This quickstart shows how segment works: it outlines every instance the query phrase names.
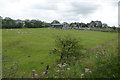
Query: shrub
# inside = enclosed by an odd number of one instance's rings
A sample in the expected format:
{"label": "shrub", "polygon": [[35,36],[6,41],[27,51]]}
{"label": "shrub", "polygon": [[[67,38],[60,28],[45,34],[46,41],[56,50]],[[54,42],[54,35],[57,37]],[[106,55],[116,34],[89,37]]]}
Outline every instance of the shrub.
{"label": "shrub", "polygon": [[65,63],[63,62],[69,63],[73,61],[75,61],[82,55],[83,55],[81,52],[82,48],[83,49],[82,45],[80,45],[80,40],[77,39],[68,35],[69,36],[62,36],[64,37],[58,36],[57,35],[56,42],[56,47],[53,51],[53,53],[55,53],[59,55],[60,57],[60,63]]}

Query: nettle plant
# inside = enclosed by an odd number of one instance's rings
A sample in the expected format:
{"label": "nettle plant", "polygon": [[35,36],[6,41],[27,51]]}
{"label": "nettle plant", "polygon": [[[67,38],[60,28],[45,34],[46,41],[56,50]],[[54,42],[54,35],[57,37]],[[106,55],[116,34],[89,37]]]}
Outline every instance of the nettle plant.
{"label": "nettle plant", "polygon": [[52,53],[57,54],[61,57],[60,58],[59,62],[63,64],[66,63],[70,64],[71,62],[75,63],[73,62],[80,58],[80,56],[82,56],[83,55],[81,51],[82,51],[83,47],[84,46],[80,45],[80,38],[79,40],[73,37],[69,36],[62,36],[64,37],[60,36],[57,36],[56,41],[56,49],[55,47],[52,51]]}

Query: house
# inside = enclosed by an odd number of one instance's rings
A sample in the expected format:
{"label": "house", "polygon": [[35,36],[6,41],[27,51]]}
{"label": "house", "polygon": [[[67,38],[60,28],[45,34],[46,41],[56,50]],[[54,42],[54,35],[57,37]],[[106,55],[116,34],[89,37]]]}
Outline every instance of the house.
{"label": "house", "polygon": [[95,27],[96,25],[97,24],[93,21],[91,21],[88,26],[89,27]]}
{"label": "house", "polygon": [[51,28],[57,28],[62,29],[64,26],[64,24],[53,24],[52,23]]}
{"label": "house", "polygon": [[89,27],[102,27],[102,22],[100,21],[91,21],[88,26]]}
{"label": "house", "polygon": [[96,25],[96,27],[102,27],[102,22],[100,21],[95,21]]}
{"label": "house", "polygon": [[105,22],[104,24],[103,22],[102,27],[108,27],[108,26]]}
{"label": "house", "polygon": [[66,28],[70,25],[66,22],[61,23],[63,24],[63,29],[68,29]]}

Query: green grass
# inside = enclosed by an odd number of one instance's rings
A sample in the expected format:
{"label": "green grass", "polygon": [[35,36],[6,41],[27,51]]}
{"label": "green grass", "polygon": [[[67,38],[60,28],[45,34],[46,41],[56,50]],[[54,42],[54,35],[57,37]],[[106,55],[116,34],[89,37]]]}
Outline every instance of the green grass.
{"label": "green grass", "polygon": [[[99,45],[107,42],[113,39],[116,39],[118,35],[117,33],[102,32],[92,31],[74,30],[70,30],[52,29],[43,28],[39,29],[37,28],[35,29],[9,29],[7,33],[7,29],[3,29],[2,32],[2,52],[3,56],[7,56],[12,58],[13,59],[8,62],[12,62],[11,65],[13,62],[17,62],[19,64],[18,75],[15,77],[20,77],[24,74],[25,77],[31,77],[31,73],[33,69],[39,72],[44,72],[48,63],[51,67],[54,63],[57,57],[54,55],[49,55],[49,50],[53,49],[55,45],[55,40],[57,35],[70,35],[82,40],[82,46],[83,44],[84,48],[89,49]],[[20,33],[21,34],[16,33],[19,31],[17,30],[21,30],[18,32],[27,32],[26,34]],[[6,66],[10,67],[9,63],[8,65],[7,63]],[[45,64],[41,64],[42,61]],[[32,57],[27,57],[30,56]],[[31,33],[32,31],[32,35]],[[25,75],[24,73],[25,71]]]}

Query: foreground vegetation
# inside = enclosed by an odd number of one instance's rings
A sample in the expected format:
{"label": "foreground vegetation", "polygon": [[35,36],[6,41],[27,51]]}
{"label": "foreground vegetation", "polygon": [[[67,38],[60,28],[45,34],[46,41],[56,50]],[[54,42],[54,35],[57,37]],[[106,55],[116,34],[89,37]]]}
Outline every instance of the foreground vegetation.
{"label": "foreground vegetation", "polygon": [[[12,29],[6,30],[8,29],[3,29],[2,41],[3,45],[2,48],[3,46],[3,77],[20,77],[31,78],[32,72],[32,70],[36,70],[36,73],[39,75],[36,77],[79,77],[83,74],[84,76],[81,77],[84,77],[109,77],[110,76],[105,75],[103,75],[107,73],[101,73],[100,76],[96,74],[100,73],[97,71],[102,71],[98,69],[100,69],[104,70],[103,64],[106,62],[108,62],[105,64],[107,68],[109,65],[108,61],[110,61],[111,57],[114,56],[113,58],[114,62],[116,62],[117,52],[117,42],[112,41],[110,45],[107,47],[105,46],[108,46],[103,43],[107,43],[107,42],[117,38],[118,34],[116,33],[110,33],[90,31],[72,30],[67,30],[53,29],[44,28],[40,29]],[[74,65],[72,65],[72,64],[62,68],[56,67],[57,64],[56,61],[60,57],[55,54],[49,54],[51,50],[55,48],[55,40],[57,35],[67,35],[74,36],[77,40],[81,40],[81,42],[80,44],[84,46],[84,51],[82,52],[86,53],[85,55],[81,56],[79,60],[78,59]],[[90,49],[94,47],[103,44],[105,45],[101,47],[98,47],[98,53],[100,53],[101,58],[96,58],[96,53],[97,55],[96,49],[90,50]],[[84,72],[85,68],[88,70],[88,69],[94,74],[90,75],[89,75]],[[44,73],[46,70],[47,65],[49,65],[48,73],[47,75],[43,75],[43,71]],[[111,74],[112,72],[109,73],[111,78],[114,75],[116,78],[117,74],[115,74],[111,75]],[[105,49],[107,50],[103,53],[105,54],[103,57],[101,53]],[[108,57],[104,59],[102,59],[105,55],[108,55]],[[112,65],[116,65],[118,63],[116,63]],[[98,65],[98,60],[100,61]],[[59,74],[59,69],[60,69],[60,73]],[[61,71],[65,71],[66,72],[61,72]],[[88,55],[88,51],[89,49],[89,53]],[[117,69],[116,66],[115,69]],[[68,70],[65,69],[69,68],[68,69]],[[110,70],[110,69],[108,70],[109,72]],[[111,54],[114,53],[116,54]],[[58,69],[58,72],[55,71],[57,71]],[[63,74],[65,75],[60,75]],[[112,51],[111,49],[112,47]],[[115,56],[115,60],[114,58]],[[11,73],[12,71],[12,75]]]}
{"label": "foreground vegetation", "polygon": [[44,77],[61,78],[120,78],[119,73],[120,66],[119,65],[118,60],[119,62],[118,57],[118,40],[116,39],[113,40],[106,43],[91,49],[87,50],[84,54],[85,55],[80,56],[79,59],[79,60],[74,61],[74,64],[68,64],[64,63],[64,64],[60,66],[60,64],[54,64],[54,66],[51,66],[53,67],[49,70],[50,72]]}

